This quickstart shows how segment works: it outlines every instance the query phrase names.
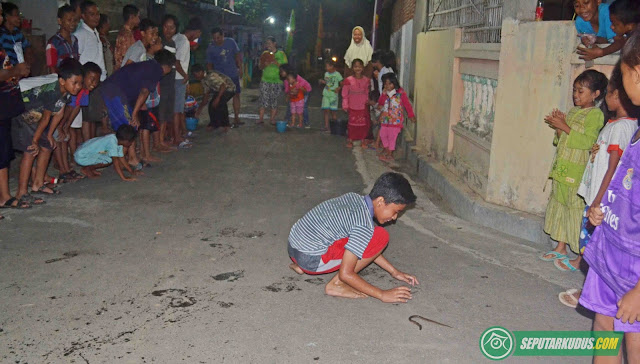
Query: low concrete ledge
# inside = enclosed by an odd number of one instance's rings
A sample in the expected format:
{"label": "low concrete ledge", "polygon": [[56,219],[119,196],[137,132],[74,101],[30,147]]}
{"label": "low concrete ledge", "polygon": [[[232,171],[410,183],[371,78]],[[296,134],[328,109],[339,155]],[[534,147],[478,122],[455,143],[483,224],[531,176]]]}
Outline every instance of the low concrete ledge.
{"label": "low concrete ledge", "polygon": [[523,239],[529,242],[530,246],[540,249],[546,249],[552,245],[552,241],[543,231],[544,221],[542,217],[488,203],[475,193],[440,163],[434,160],[429,160],[420,156],[416,148],[408,148],[407,159],[411,165],[416,169],[418,177],[432,188],[446,201],[457,216],[471,222],[500,231],[512,236]]}

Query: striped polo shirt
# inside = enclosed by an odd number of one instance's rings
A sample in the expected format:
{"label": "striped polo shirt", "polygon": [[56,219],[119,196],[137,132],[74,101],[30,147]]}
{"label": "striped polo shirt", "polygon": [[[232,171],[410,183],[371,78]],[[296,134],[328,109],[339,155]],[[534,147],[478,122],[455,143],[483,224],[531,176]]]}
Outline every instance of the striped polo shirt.
{"label": "striped polo shirt", "polygon": [[323,255],[334,242],[344,238],[349,238],[345,248],[361,259],[374,233],[373,206],[369,196],[362,196],[355,193],[349,193],[324,202],[315,207],[296,222],[292,228],[288,239],[291,247],[303,253],[314,256]]}

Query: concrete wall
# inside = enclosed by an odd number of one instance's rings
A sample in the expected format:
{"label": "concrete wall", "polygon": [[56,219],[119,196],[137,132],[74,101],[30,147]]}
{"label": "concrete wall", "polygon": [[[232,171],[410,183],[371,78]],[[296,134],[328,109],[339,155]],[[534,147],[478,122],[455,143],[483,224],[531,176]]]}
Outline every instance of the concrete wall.
{"label": "concrete wall", "polygon": [[461,35],[460,30],[448,29],[448,30],[420,33],[417,38],[416,51],[414,102],[417,114],[417,131],[416,144],[422,153],[441,159],[449,150],[452,140],[451,125],[457,122],[451,119],[452,104],[452,94],[454,67],[454,49],[459,43]]}
{"label": "concrete wall", "polygon": [[550,189],[543,191],[555,150],[552,144],[553,132],[543,121],[543,117],[555,107],[566,112],[572,105],[567,93],[572,87],[572,69],[571,58],[577,42],[575,28],[572,22],[540,22],[520,23],[508,18],[503,24],[498,87],[487,197],[489,202],[536,214],[544,214]]}
{"label": "concrete wall", "polygon": [[11,2],[18,6],[24,18],[31,19],[33,20],[32,26],[39,29],[33,29],[33,34],[44,34],[47,40],[56,33],[58,29],[57,18],[58,0],[12,0]]}

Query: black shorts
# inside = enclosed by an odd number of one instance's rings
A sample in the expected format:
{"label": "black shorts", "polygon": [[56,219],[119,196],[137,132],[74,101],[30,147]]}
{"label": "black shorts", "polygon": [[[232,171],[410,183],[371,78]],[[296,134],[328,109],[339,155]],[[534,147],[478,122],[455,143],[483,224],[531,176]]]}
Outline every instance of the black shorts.
{"label": "black shorts", "polygon": [[100,92],[100,86],[99,86],[91,92],[90,91],[89,98],[89,105],[82,107],[83,122],[90,122],[101,123],[103,118],[107,115],[107,113],[103,98]]}
{"label": "black shorts", "polygon": [[3,120],[0,120],[0,169],[8,168],[12,160],[15,159],[15,156],[12,144],[11,133],[11,119],[7,119]]}
{"label": "black shorts", "polygon": [[[27,122],[19,116],[14,118],[13,117],[11,128],[11,136],[13,145],[13,149],[24,152],[28,152],[28,147],[32,145],[32,142],[38,123],[31,123]],[[49,142],[47,138],[48,127],[42,134],[38,142],[38,147],[46,149],[53,150],[53,146]]]}
{"label": "black shorts", "polygon": [[140,129],[144,130],[148,130],[152,132],[155,132],[159,130],[158,120],[154,112],[155,111],[157,112],[158,107],[148,110],[143,110],[139,111]]}

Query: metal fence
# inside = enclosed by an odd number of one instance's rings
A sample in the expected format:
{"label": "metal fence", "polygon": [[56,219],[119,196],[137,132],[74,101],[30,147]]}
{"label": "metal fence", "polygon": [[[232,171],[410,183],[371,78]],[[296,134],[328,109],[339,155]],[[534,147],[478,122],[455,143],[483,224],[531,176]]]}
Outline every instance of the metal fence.
{"label": "metal fence", "polygon": [[500,43],[501,33],[503,0],[429,0],[428,13],[427,31],[438,30],[450,28],[462,28],[463,32],[462,42],[467,43]]}

